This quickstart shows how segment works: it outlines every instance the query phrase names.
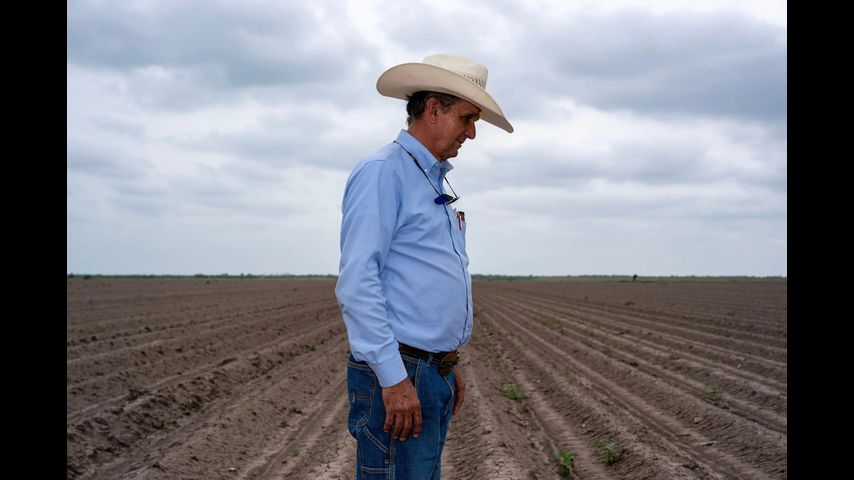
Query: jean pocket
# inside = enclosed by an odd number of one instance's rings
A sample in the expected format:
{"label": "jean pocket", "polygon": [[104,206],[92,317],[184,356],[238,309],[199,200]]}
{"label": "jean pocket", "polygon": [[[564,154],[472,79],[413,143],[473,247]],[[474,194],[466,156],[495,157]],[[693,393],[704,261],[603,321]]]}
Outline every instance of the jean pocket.
{"label": "jean pocket", "polygon": [[357,467],[359,474],[357,478],[361,480],[371,480],[388,479],[391,471],[391,455],[390,451],[391,445],[391,441],[390,434],[377,432],[383,438],[379,438],[372,433],[372,429],[367,426],[363,426],[356,429],[355,437],[357,441]]}
{"label": "jean pocket", "polygon": [[449,413],[455,401],[456,392],[455,391],[455,373],[453,370],[446,376],[442,377],[448,387],[449,391],[449,395],[444,413],[446,416]]}
{"label": "jean pocket", "polygon": [[419,385],[420,369],[421,371],[420,360],[416,357],[412,356],[405,353],[401,353],[401,358],[403,362],[408,378],[417,392],[418,392]]}
{"label": "jean pocket", "polygon": [[357,362],[351,357],[348,362],[347,380],[348,384],[348,401],[350,408],[348,419],[348,429],[357,442],[357,479],[366,480],[388,479],[390,474],[390,447],[391,442],[390,433],[381,431],[385,420],[380,387],[376,376],[370,367],[364,362]]}
{"label": "jean pocket", "polygon": [[347,382],[348,386],[348,400],[350,407],[348,418],[348,424],[351,434],[355,434],[355,429],[364,426],[371,418],[373,408],[373,404],[378,386],[378,381],[376,376],[370,367],[365,362],[356,362],[352,358],[348,360]]}

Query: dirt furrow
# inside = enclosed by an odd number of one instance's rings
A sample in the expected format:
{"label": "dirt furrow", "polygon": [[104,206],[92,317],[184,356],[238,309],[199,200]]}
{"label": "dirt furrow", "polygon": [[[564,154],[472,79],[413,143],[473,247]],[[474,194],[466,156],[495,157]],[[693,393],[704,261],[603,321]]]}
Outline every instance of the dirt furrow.
{"label": "dirt furrow", "polygon": [[211,293],[207,292],[203,295],[191,296],[181,301],[170,299],[160,299],[153,302],[138,301],[125,305],[117,305],[101,310],[94,310],[88,305],[81,305],[67,308],[67,330],[71,331],[78,330],[83,337],[89,332],[108,327],[111,333],[118,326],[122,326],[130,322],[139,321],[147,325],[165,321],[174,312],[185,314],[194,313],[204,314],[221,309],[233,309],[244,312],[256,308],[262,309],[279,304],[287,304],[293,301],[292,307],[300,306],[329,300],[327,292],[320,290],[313,292],[306,291],[303,297],[297,298],[274,291],[252,295],[234,291],[225,290],[220,292]]}
{"label": "dirt furrow", "polygon": [[[683,285],[663,283],[654,287],[667,291],[651,291],[652,284],[608,283],[585,284],[581,282],[536,282],[524,285],[518,282],[481,282],[480,285],[491,291],[499,291],[509,294],[515,293],[534,298],[604,309],[614,309],[650,314],[655,318],[681,321],[687,317],[695,323],[717,325],[750,333],[765,333],[775,336],[778,332],[779,320],[786,317],[785,298],[785,285],[769,285],[777,290],[764,300],[769,303],[762,308],[763,299],[754,297],[759,294],[756,285],[737,284],[717,292],[709,285],[696,285],[693,292],[686,291]],[[719,297],[716,302],[707,302],[702,299],[714,294]]]}
{"label": "dirt furrow", "polygon": [[[157,340],[143,350],[127,350],[124,355],[98,365],[77,365],[67,368],[68,380],[85,375],[85,379],[67,386],[67,407],[69,415],[95,404],[114,399],[130,390],[135,390],[155,379],[168,379],[190,374],[227,360],[242,352],[256,349],[261,345],[274,344],[284,336],[302,335],[303,331],[316,332],[319,327],[340,328],[335,317],[325,316],[326,320],[318,322],[320,312],[314,315],[304,315],[298,321],[272,317],[254,320],[231,327],[225,327],[200,334],[165,341]],[[236,336],[234,332],[247,332]],[[137,354],[130,356],[131,351]]]}
{"label": "dirt furrow", "polygon": [[[641,418],[650,431],[656,434],[661,442],[679,450],[709,471],[722,475],[737,473],[755,478],[771,478],[771,474],[753,466],[758,464],[773,468],[781,455],[785,457],[785,442],[780,443],[777,435],[772,435],[753,425],[740,425],[742,418],[712,407],[639,371],[614,365],[600,352],[591,349],[585,357],[586,364],[566,353],[565,349],[554,346],[501,311],[494,309],[489,314],[502,319],[505,326],[498,327],[506,333],[508,327],[512,326],[516,338],[508,337],[511,342],[518,343],[517,337],[526,337],[536,350],[547,352],[560,359],[591,382],[592,386],[602,394],[606,401],[618,406],[632,418]],[[738,429],[739,438],[724,442],[722,437],[732,428]],[[708,422],[700,428],[695,428],[686,417],[699,418]],[[743,459],[745,449],[758,448],[762,449],[748,460]],[[713,434],[717,440],[713,441],[706,434]],[[589,348],[579,344],[579,349]],[[526,348],[519,343],[519,348]]]}
{"label": "dirt furrow", "polygon": [[[228,475],[220,478],[233,478],[233,472],[215,470],[217,463],[228,459],[232,465],[241,465],[251,458],[249,450],[271,435],[276,428],[286,428],[286,422],[301,418],[307,411],[293,405],[310,406],[309,399],[322,389],[334,388],[329,375],[319,372],[335,372],[335,368],[329,366],[328,356],[315,352],[305,351],[286,362],[277,361],[274,354],[265,356],[259,351],[254,357],[256,361],[234,363],[214,374],[219,388],[213,392],[208,391],[206,382],[190,382],[171,387],[157,396],[161,398],[188,396],[199,403],[189,415],[182,409],[184,417],[178,419],[177,423],[139,438],[136,443],[118,453],[110,465],[100,468],[97,478],[113,478],[117,475],[134,472],[142,478],[171,478],[179,472],[197,472],[200,478],[213,478],[217,475]],[[160,418],[168,421],[182,413],[174,407],[181,402],[174,400],[155,410]],[[329,342],[332,354],[342,355],[346,336],[342,333]],[[140,404],[127,409],[132,412],[141,410]],[[239,434],[244,429],[253,429],[252,434]],[[129,419],[138,422],[129,427],[139,427],[138,417]],[[310,379],[305,384],[298,382],[300,378]]]}
{"label": "dirt furrow", "polygon": [[[662,350],[669,350],[684,355],[700,354],[704,357],[722,366],[727,366],[736,375],[748,375],[750,380],[767,386],[773,389],[786,391],[787,365],[782,363],[738,350],[714,346],[695,341],[691,343],[681,336],[665,333],[664,328],[654,325],[636,326],[630,317],[620,316],[616,318],[591,313],[580,314],[566,307],[562,310],[552,307],[536,308],[536,303],[512,302],[516,306],[539,312],[549,316],[560,315],[569,322],[584,325],[596,325],[616,335],[637,332],[638,336],[660,345]],[[511,302],[502,297],[495,300],[500,302]]]}
{"label": "dirt furrow", "polygon": [[[633,315],[609,310],[606,317],[601,310],[582,306],[572,306],[574,311],[601,318],[607,318],[625,325],[631,325],[669,334],[684,341],[689,340],[711,346],[716,345],[723,350],[730,351],[736,350],[740,352],[755,352],[746,356],[780,367],[786,365],[787,351],[785,347],[770,346],[743,339],[728,337],[718,334],[710,333],[692,328],[673,325],[665,323],[658,319],[647,320]],[[521,300],[528,304],[554,308],[554,305],[544,305],[540,300]]]}
{"label": "dirt furrow", "polygon": [[[155,321],[177,310],[183,312],[202,311],[221,305],[241,305],[246,309],[256,306],[281,302],[280,297],[301,302],[319,299],[328,299],[328,285],[321,283],[308,287],[300,286],[300,296],[293,295],[293,290],[284,288],[281,281],[268,282],[269,287],[261,288],[249,288],[245,285],[241,286],[239,281],[223,282],[222,286],[182,291],[176,294],[174,288],[182,289],[180,282],[171,281],[160,287],[162,291],[147,293],[138,292],[118,299],[110,298],[116,292],[95,287],[86,290],[69,288],[67,298],[67,328],[82,330],[89,328],[99,328],[105,325],[110,326],[118,319],[139,315]],[[143,290],[145,281],[136,280],[129,282],[136,287]]]}
{"label": "dirt furrow", "polygon": [[[534,446],[543,454],[541,463],[552,467],[549,473],[558,472],[559,459],[560,452],[568,452],[574,455],[574,466],[568,471],[572,478],[579,480],[608,479],[613,477],[602,465],[597,452],[591,448],[576,426],[557,410],[547,398],[536,388],[526,388],[531,385],[537,385],[539,380],[533,380],[524,369],[520,368],[505,355],[494,355],[498,346],[493,343],[488,327],[479,329],[478,341],[472,350],[472,363],[478,366],[479,371],[494,368],[502,373],[504,381],[501,400],[505,403],[517,401],[519,409],[528,414],[527,418],[530,422],[527,433]],[[518,398],[508,394],[510,384],[524,390],[524,396],[520,393]],[[486,356],[492,354],[492,359]]]}
{"label": "dirt furrow", "polygon": [[[266,309],[254,309],[249,312],[235,312],[234,316],[218,315],[207,320],[198,322],[194,320],[171,325],[158,330],[152,329],[142,332],[127,341],[130,343],[120,347],[113,346],[111,350],[91,353],[85,356],[67,359],[67,367],[74,367],[87,362],[119,360],[127,357],[135,352],[151,346],[165,345],[168,349],[173,345],[184,345],[184,337],[189,336],[197,343],[203,342],[204,338],[225,334],[230,330],[256,332],[260,329],[256,324],[265,322],[273,324],[270,328],[287,322],[293,317],[297,317],[308,312],[315,312],[319,315],[325,315],[332,314],[338,305],[328,305],[328,300],[326,305],[319,307],[311,307],[295,310],[290,307],[279,305]],[[204,331],[203,337],[199,337],[198,330]],[[195,330],[187,333],[188,328]],[[134,340],[135,344],[128,341]]]}
{"label": "dirt furrow", "polygon": [[[785,369],[777,370],[777,375],[785,381],[781,382],[767,376],[767,371],[756,373],[749,370],[749,357],[737,352],[709,348],[700,344],[694,345],[689,343],[687,348],[683,339],[669,335],[660,335],[656,330],[640,328],[636,330],[625,326],[619,319],[612,319],[606,315],[580,315],[570,307],[564,306],[546,307],[538,308],[534,302],[512,301],[509,306],[539,314],[537,321],[545,325],[551,324],[553,320],[563,322],[568,326],[580,326],[588,330],[593,330],[612,337],[627,336],[639,343],[660,351],[676,352],[699,363],[708,362],[718,368],[726,369],[732,375],[754,383],[760,384],[773,391],[785,391],[787,386],[785,379]],[[500,303],[508,302],[508,298],[492,295],[491,298]],[[754,357],[755,361],[766,362],[763,357]],[[725,362],[732,362],[736,365],[730,365]],[[766,365],[766,369],[771,367]]]}
{"label": "dirt furrow", "polygon": [[246,466],[240,474],[240,478],[261,480],[294,476],[298,478],[314,478],[309,473],[313,468],[322,465],[325,472],[331,462],[337,455],[335,449],[343,438],[344,432],[349,436],[347,429],[347,415],[349,407],[346,386],[346,369],[341,368],[342,372],[316,407],[315,411],[310,414],[282,439],[278,439],[263,449],[262,453]]}
{"label": "dirt furrow", "polygon": [[[451,422],[442,464],[445,479],[559,479],[559,452],[573,453],[572,479],[787,479],[787,356],[786,281],[491,281],[475,280],[475,332],[457,368],[468,384],[466,402]],[[347,430],[346,373],[347,337],[334,294],[335,279],[304,280],[292,279],[70,279],[67,288],[67,478],[71,480],[259,479],[297,478],[353,480],[355,471],[355,442]],[[605,464],[606,443],[623,454],[615,464]],[[719,397],[709,396],[708,386],[719,387]]]}
{"label": "dirt furrow", "polygon": [[140,442],[153,435],[161,435],[180,429],[189,423],[212,402],[229,397],[253,382],[262,381],[271,375],[270,370],[287,368],[291,365],[301,365],[300,359],[308,355],[321,356],[307,349],[300,342],[307,340],[322,341],[331,345],[320,347],[320,351],[346,344],[343,326],[339,326],[337,335],[330,338],[324,326],[319,326],[313,338],[300,337],[283,341],[281,345],[236,358],[232,362],[216,364],[212,370],[201,370],[193,375],[185,375],[120,400],[116,404],[106,405],[82,419],[68,422],[68,451],[69,471],[80,475],[85,469],[82,465],[102,464],[110,461],[130,449],[138,449]]}
{"label": "dirt furrow", "polygon": [[476,479],[517,479],[528,478],[527,471],[523,464],[528,463],[530,468],[543,462],[530,460],[531,452],[526,452],[520,437],[526,432],[517,426],[521,415],[512,411],[507,402],[499,402],[498,390],[501,380],[493,369],[484,366],[474,351],[467,347],[462,361],[456,368],[460,370],[466,383],[466,398],[459,412],[451,420],[442,459],[444,464],[450,465],[448,472],[443,471],[443,478]]}
{"label": "dirt furrow", "polygon": [[593,349],[605,352],[608,356],[667,382],[674,387],[699,397],[710,396],[710,386],[714,386],[715,395],[719,396],[726,391],[726,401],[720,401],[721,406],[777,432],[787,433],[786,399],[784,392],[753,382],[745,382],[741,378],[731,376],[720,370],[719,366],[695,356],[696,361],[679,357],[645,344],[643,338],[626,338],[595,327],[589,327],[588,335],[578,333],[569,321],[558,315],[551,315],[548,321],[539,322],[535,320],[538,310],[530,310],[514,305],[508,306],[506,302],[501,305],[518,314],[520,320],[526,320],[525,325],[534,330],[539,330],[541,335],[549,336],[558,333],[563,343],[570,341],[586,345]]}
{"label": "dirt furrow", "polygon": [[[72,341],[72,347],[81,347],[92,346],[91,343],[78,342],[95,333],[108,332],[114,336],[122,336],[128,332],[132,332],[135,325],[155,326],[159,324],[190,316],[206,317],[213,313],[218,313],[229,306],[220,303],[224,299],[218,299],[216,303],[197,305],[179,305],[167,303],[159,304],[157,310],[146,304],[137,304],[129,306],[117,306],[103,312],[96,321],[92,319],[93,313],[85,308],[78,309],[68,313],[67,333]],[[248,305],[236,306],[235,311],[245,310]],[[267,299],[268,304],[275,304],[279,301]],[[252,302],[252,306],[259,307],[258,302]]]}
{"label": "dirt furrow", "polygon": [[[577,369],[556,366],[548,356],[538,350],[538,354],[531,353],[529,345],[524,345],[490,318],[489,314],[483,314],[485,330],[495,332],[498,355],[516,359],[520,368],[536,378],[535,383],[520,387],[522,396],[526,398],[535,390],[549,398],[549,405],[544,408],[569,422],[571,430],[580,432],[582,448],[577,453],[583,452],[584,464],[580,459],[576,469],[591,468],[589,464],[603,461],[603,445],[610,443],[616,445],[623,453],[620,459],[612,468],[607,477],[615,479],[634,478],[705,478],[689,471],[702,468],[707,472],[717,472],[703,461],[694,462],[693,452],[687,452],[680,446],[674,444],[649,428],[637,412],[614,408],[609,401],[610,395],[598,388],[588,375],[579,374]],[[569,371],[574,372],[570,381]],[[711,478],[720,478],[719,473]]]}
{"label": "dirt furrow", "polygon": [[174,310],[145,319],[135,319],[133,325],[121,327],[122,319],[116,319],[104,325],[96,331],[90,329],[76,334],[68,332],[69,339],[67,343],[67,362],[77,361],[117,353],[124,349],[135,347],[160,338],[174,338],[176,331],[190,329],[198,330],[212,328],[221,324],[231,322],[236,318],[249,315],[258,316],[267,312],[282,310],[294,311],[297,307],[306,310],[316,303],[329,303],[329,298],[307,304],[294,305],[284,304],[279,300],[260,306],[254,303],[250,309],[248,305],[233,305],[229,307],[214,307],[191,311]]}
{"label": "dirt furrow", "polygon": [[[276,349],[276,355],[282,358],[291,358],[305,350],[310,349],[309,345],[321,345],[326,342],[325,337],[343,332],[343,326],[333,322],[324,322],[305,332],[293,331],[287,341],[277,337],[261,344],[244,345],[240,351],[233,345],[229,345],[226,350],[218,354],[210,354],[208,362],[194,362],[190,367],[186,363],[187,356],[167,358],[150,367],[162,367],[169,370],[140,370],[138,376],[116,374],[109,377],[122,376],[122,381],[102,386],[98,391],[103,397],[112,392],[114,395],[79,408],[67,414],[67,423],[77,422],[100,411],[106,410],[120,404],[130,402],[147,393],[203,375],[241,359],[256,362],[258,358],[253,358],[250,354],[259,350]],[[67,408],[75,407],[74,398],[67,398]],[[105,381],[103,376],[99,381]],[[172,370],[177,373],[169,374]]]}
{"label": "dirt furrow", "polygon": [[346,410],[342,419],[333,422],[334,431],[338,432],[334,439],[330,440],[329,446],[325,447],[325,453],[321,454],[321,459],[304,474],[292,474],[291,478],[300,478],[324,480],[355,480],[355,441],[346,428],[347,417]]}
{"label": "dirt furrow", "polygon": [[733,338],[753,344],[778,349],[786,349],[787,339],[780,336],[776,328],[770,333],[760,333],[755,331],[756,325],[752,323],[745,324],[740,322],[735,322],[728,316],[725,321],[719,318],[701,314],[686,315],[682,313],[670,313],[666,311],[638,307],[632,302],[625,302],[629,305],[616,306],[612,305],[591,305],[586,302],[574,302],[547,297],[521,296],[517,293],[505,293],[504,296],[523,300],[528,303],[546,305],[561,309],[571,308],[575,310],[603,314],[630,315],[635,318],[661,323],[719,337]]}

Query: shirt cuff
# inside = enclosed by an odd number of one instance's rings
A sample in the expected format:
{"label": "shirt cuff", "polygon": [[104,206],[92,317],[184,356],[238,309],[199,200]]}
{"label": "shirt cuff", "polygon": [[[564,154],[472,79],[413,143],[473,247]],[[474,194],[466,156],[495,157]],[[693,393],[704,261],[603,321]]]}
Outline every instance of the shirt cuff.
{"label": "shirt cuff", "polygon": [[408,377],[408,375],[402,360],[399,354],[393,356],[393,358],[385,362],[371,366],[379,381],[381,387],[385,388],[394,386]]}

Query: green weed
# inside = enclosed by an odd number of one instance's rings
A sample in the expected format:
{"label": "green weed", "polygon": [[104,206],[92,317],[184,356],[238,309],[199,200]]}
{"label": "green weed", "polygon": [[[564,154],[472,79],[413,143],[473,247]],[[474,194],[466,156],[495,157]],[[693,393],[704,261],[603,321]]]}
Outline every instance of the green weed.
{"label": "green weed", "polygon": [[611,465],[615,463],[621,459],[623,452],[615,443],[606,443],[601,446],[605,450],[604,460],[605,465]]}
{"label": "green weed", "polygon": [[519,386],[513,383],[508,383],[504,385],[504,390],[502,394],[504,396],[518,402],[522,401],[525,397],[519,391]]}
{"label": "green weed", "polygon": [[530,408],[526,400],[527,397],[520,392],[518,384],[510,383],[506,383],[503,390],[502,395],[515,401],[520,403],[519,407],[522,412],[526,413],[530,411]]}
{"label": "green weed", "polygon": [[704,400],[705,399],[711,402],[716,403],[721,399],[721,393],[720,388],[713,384],[707,391],[704,396]]}
{"label": "green weed", "polygon": [[554,320],[543,316],[538,316],[537,321],[541,324],[547,327],[552,328],[554,325]]}
{"label": "green weed", "polygon": [[571,452],[565,451],[561,451],[556,457],[559,463],[558,468],[558,472],[562,477],[567,478],[571,478],[572,470],[574,466],[575,454]]}

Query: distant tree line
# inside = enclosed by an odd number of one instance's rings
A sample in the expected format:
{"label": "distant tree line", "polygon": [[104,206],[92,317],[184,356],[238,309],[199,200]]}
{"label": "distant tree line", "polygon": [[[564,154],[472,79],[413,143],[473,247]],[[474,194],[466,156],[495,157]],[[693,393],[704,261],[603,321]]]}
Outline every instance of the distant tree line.
{"label": "distant tree line", "polygon": [[[777,280],[787,280],[786,276],[658,276],[618,275],[576,275],[554,276],[524,275],[472,274],[472,280],[532,281],[543,280],[597,280],[641,282],[673,280],[722,281]],[[222,278],[252,279],[257,278],[310,279],[314,278],[325,279],[335,279],[338,275],[330,274],[255,274],[249,273],[231,274],[225,273],[213,275],[198,273],[191,275],[157,274],[91,274],[67,273],[67,279],[80,278],[84,279],[97,278],[126,278],[130,279],[149,278],[198,278],[203,279]]]}
{"label": "distant tree line", "polygon": [[203,279],[218,278],[231,278],[242,279],[265,278],[337,278],[337,275],[329,274],[266,274],[268,275],[246,273],[234,274],[223,273],[215,275],[203,274],[199,273],[191,275],[161,274],[83,274],[67,273],[67,279],[81,278],[85,279],[96,278],[126,278],[130,279],[139,278],[199,278]]}

